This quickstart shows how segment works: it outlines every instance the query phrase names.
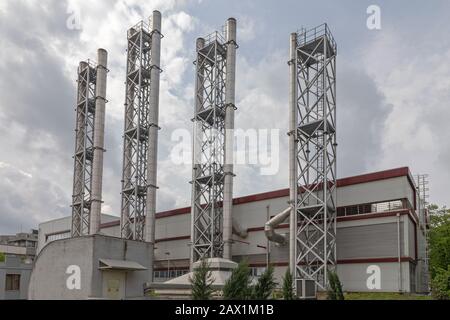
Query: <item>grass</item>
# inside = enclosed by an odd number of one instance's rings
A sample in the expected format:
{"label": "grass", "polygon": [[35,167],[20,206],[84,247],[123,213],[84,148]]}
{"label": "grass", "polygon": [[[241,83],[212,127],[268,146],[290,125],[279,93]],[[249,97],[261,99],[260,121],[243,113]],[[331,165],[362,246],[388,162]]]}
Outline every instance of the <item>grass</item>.
{"label": "grass", "polygon": [[351,293],[345,293],[345,300],[432,300],[432,297],[427,295],[411,294],[406,293],[404,294],[399,293],[379,292],[353,292]]}

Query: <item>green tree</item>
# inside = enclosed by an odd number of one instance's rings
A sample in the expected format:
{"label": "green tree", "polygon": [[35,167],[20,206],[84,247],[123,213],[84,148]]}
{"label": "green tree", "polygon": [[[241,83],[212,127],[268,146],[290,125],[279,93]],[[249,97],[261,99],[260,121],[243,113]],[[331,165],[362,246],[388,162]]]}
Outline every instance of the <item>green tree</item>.
{"label": "green tree", "polygon": [[438,268],[435,270],[435,274],[434,277],[431,282],[432,291],[432,295],[435,299],[442,300],[449,300],[450,298],[450,267],[449,265],[448,269]]}
{"label": "green tree", "polygon": [[5,254],[1,252],[0,253],[0,262],[4,262],[5,260]]}
{"label": "green tree", "polygon": [[439,208],[437,205],[433,204],[428,206],[428,211],[430,218],[429,243],[429,259],[431,275],[433,279],[440,269],[447,270],[450,265],[450,210],[445,207]]}
{"label": "green tree", "polygon": [[327,292],[329,301],[330,300],[345,300],[344,296],[341,282],[336,272],[332,271],[329,271],[328,274],[329,287]]}
{"label": "green tree", "polygon": [[223,289],[223,295],[224,299],[229,300],[245,300],[250,298],[252,290],[251,283],[250,269],[247,262],[243,260],[239,263],[238,267],[233,270],[231,276],[226,282]]}
{"label": "green tree", "polygon": [[214,281],[212,274],[210,270],[209,265],[205,259],[202,259],[200,265],[196,268],[195,268],[193,273],[193,277],[188,277],[191,284],[192,298],[194,300],[208,300],[211,298],[213,291],[212,285]]}
{"label": "green tree", "polygon": [[269,266],[265,271],[258,279],[257,283],[256,284],[253,288],[253,293],[252,295],[253,299],[262,300],[267,300],[271,295],[277,284],[275,281],[274,276],[274,269],[272,265],[269,265]]}
{"label": "green tree", "polygon": [[284,278],[283,276],[282,291],[284,300],[294,300],[295,298],[293,282],[293,278],[289,268],[288,268],[285,273]]}

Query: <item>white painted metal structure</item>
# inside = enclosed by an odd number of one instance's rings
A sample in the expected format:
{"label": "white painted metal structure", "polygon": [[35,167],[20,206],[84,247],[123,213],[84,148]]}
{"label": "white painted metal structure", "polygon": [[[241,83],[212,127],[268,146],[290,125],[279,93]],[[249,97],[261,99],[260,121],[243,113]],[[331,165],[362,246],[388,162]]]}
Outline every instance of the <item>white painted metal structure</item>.
{"label": "white painted metal structure", "polygon": [[105,112],[106,96],[107,74],[107,51],[103,49],[98,49],[98,60],[96,80],[97,80],[95,102],[94,140],[93,145],[92,187],[91,204],[90,229],[90,234],[94,234],[100,232],[102,195],[103,160],[104,146]]}
{"label": "white painted metal structure", "polygon": [[74,167],[72,206],[72,216],[71,235],[75,237],[95,233],[99,230],[100,218],[103,161],[104,127],[106,95],[107,53],[104,49],[98,49],[98,65],[96,66],[90,62],[80,62],[78,70],[78,80],[76,116]]}
{"label": "white painted metal structure", "polygon": [[315,281],[319,289],[327,289],[327,271],[335,268],[336,260],[336,140],[336,44],[327,25],[323,24],[315,28],[298,32],[291,35],[290,50],[290,137],[290,201],[292,208],[290,223],[291,248],[290,253],[290,263],[295,279],[309,279]]}
{"label": "white painted metal structure", "polygon": [[196,44],[197,48],[195,98],[193,159],[191,236],[191,265],[202,258],[231,258],[232,210],[232,182],[233,176],[232,153],[233,149],[231,132],[234,128],[234,106],[235,66],[236,34],[236,20],[232,18],[227,20],[226,32],[215,32],[204,38],[198,38]]}
{"label": "white painted metal structure", "polygon": [[160,11],[154,11],[151,19],[147,22],[142,21],[128,30],[127,66],[125,112],[123,166],[122,183],[121,222],[121,237],[134,240],[154,242],[154,217],[156,197],[156,171],[158,119],[159,97],[160,52],[161,26],[161,15]]}

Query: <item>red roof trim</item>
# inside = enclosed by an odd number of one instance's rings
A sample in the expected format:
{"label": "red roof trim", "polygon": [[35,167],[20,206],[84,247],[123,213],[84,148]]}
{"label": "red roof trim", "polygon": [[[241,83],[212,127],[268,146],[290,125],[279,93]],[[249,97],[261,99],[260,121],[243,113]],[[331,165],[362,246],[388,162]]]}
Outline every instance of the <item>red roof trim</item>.
{"label": "red roof trim", "polygon": [[[337,187],[341,187],[376,181],[405,176],[407,177],[415,196],[415,185],[411,178],[408,166],[399,168],[376,172],[338,179],[337,182]],[[233,199],[233,205],[265,200],[289,196],[289,188],[245,196],[239,197]],[[184,207],[156,213],[156,219],[179,215],[190,213],[192,207]],[[108,227],[120,225],[120,220],[102,224],[101,227]]]}

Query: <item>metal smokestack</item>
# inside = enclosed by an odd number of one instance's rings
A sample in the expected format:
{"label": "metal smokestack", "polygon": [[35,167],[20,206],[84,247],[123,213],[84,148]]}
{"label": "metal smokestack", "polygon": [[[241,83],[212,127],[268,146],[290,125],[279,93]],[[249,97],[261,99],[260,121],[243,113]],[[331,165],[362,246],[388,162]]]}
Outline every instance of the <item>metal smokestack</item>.
{"label": "metal smokestack", "polygon": [[[151,67],[149,107],[149,134],[147,160],[147,180],[148,186],[147,190],[145,228],[145,241],[154,245],[155,239],[155,221],[156,201],[157,179],[157,153],[158,131],[160,129],[158,124],[159,114],[159,98],[160,76],[161,69],[160,68],[161,30],[161,13],[157,10],[153,11],[152,24],[151,55],[152,63]],[[152,279],[153,277],[153,268],[154,252],[152,247],[150,255],[150,273]]]}
{"label": "metal smokestack", "polygon": [[295,255],[296,235],[297,230],[296,215],[297,191],[297,132],[296,130],[298,121],[297,117],[297,72],[296,74],[297,66],[297,33],[291,33],[290,38],[290,52],[289,63],[290,75],[289,84],[290,88],[289,97],[289,172],[289,183],[290,195],[289,200],[291,208],[290,217],[290,230],[289,239],[290,243],[289,256],[289,265],[290,271],[295,280],[296,277],[296,259]]}
{"label": "metal smokestack", "polygon": [[236,41],[236,19],[232,18],[228,18],[226,27],[227,43],[226,82],[225,102],[226,106],[225,125],[225,160],[224,171],[225,175],[224,182],[223,219],[223,231],[224,249],[223,258],[226,259],[231,260],[232,256],[232,227],[233,223],[232,216],[233,186],[233,140],[235,103],[235,80],[236,58],[236,50],[237,46]]}
{"label": "metal smokestack", "polygon": [[90,234],[97,234],[100,230],[102,195],[103,158],[104,148],[105,109],[106,97],[107,75],[107,51],[103,49],[98,49],[98,62],[96,74],[96,86],[94,132],[93,157],[92,178],[92,193],[91,204],[90,227]]}

